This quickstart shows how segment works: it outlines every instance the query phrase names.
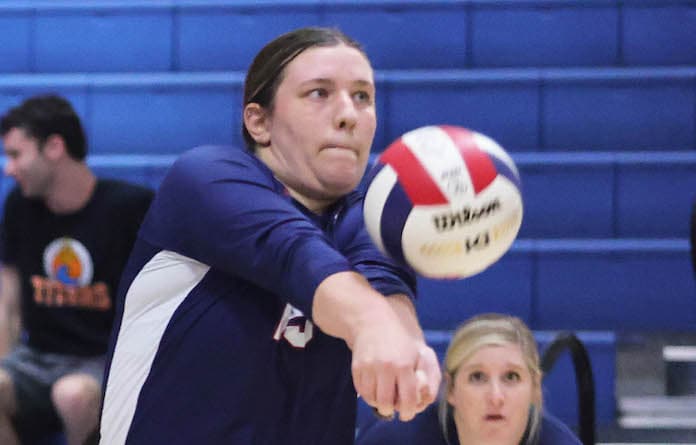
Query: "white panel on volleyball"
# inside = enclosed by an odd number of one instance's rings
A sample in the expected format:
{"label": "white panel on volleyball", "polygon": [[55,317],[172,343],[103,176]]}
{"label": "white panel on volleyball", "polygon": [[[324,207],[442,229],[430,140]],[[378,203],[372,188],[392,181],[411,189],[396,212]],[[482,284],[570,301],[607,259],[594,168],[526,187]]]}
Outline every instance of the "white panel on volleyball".
{"label": "white panel on volleyball", "polygon": [[487,136],[477,132],[473,132],[473,137],[478,147],[487,152],[492,154],[507,164],[510,169],[514,172],[517,177],[519,177],[519,173],[513,160],[505,150],[495,141]]}
{"label": "white panel on volleyball", "polygon": [[402,136],[403,141],[420,162],[434,182],[451,203],[455,203],[461,199],[473,196],[473,186],[468,170],[458,148],[446,132],[437,126],[427,126],[407,133]]}
{"label": "white panel on volleyball", "polygon": [[397,175],[393,168],[389,165],[385,165],[374,178],[365,196],[364,217],[366,227],[375,244],[382,252],[386,252],[381,235],[381,219],[386,202],[393,188],[397,181]]}
{"label": "white panel on volleyball", "polygon": [[[402,231],[402,244],[403,254],[409,264],[422,274],[434,278],[461,278],[481,272],[504,254],[513,242],[520,227],[522,212],[521,196],[515,184],[502,175],[497,175],[488,186],[476,193],[471,179],[471,175],[458,146],[448,133],[436,126],[419,128],[402,136],[403,140],[450,202],[442,205],[415,205],[409,215]],[[504,162],[516,173],[516,168],[510,156],[493,140],[471,131],[473,141],[481,151],[487,152]]]}

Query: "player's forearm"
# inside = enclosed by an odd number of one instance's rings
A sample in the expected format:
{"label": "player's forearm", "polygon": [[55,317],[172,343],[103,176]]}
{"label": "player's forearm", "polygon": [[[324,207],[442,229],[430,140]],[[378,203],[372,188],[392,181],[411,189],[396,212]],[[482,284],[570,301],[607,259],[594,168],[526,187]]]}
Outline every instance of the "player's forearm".
{"label": "player's forearm", "polygon": [[417,340],[424,340],[423,332],[419,323],[413,301],[407,296],[402,294],[390,295],[386,300],[398,317],[408,332]]}
{"label": "player's forearm", "polygon": [[[312,319],[327,334],[344,339],[351,348],[355,337],[364,327],[379,323],[384,323],[386,318],[398,319],[398,315],[386,298],[372,288],[367,280],[359,274],[354,272],[341,272],[332,275],[325,279],[318,287],[315,293],[312,309]],[[406,312],[400,303],[397,310]]]}

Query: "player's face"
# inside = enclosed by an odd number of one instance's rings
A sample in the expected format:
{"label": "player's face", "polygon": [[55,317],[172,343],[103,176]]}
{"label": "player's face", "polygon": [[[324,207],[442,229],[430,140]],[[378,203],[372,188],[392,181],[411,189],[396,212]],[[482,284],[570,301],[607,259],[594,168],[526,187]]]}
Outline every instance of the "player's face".
{"label": "player's face", "polygon": [[22,128],[12,128],[3,138],[4,151],[6,157],[4,169],[5,174],[14,178],[17,182],[22,192],[25,197],[44,197],[51,183],[52,171],[50,162],[41,151],[37,140],[29,136]]}
{"label": "player's face", "polygon": [[525,363],[519,346],[511,344],[503,346],[485,346],[480,349],[461,365],[454,378],[453,387],[448,395],[448,402],[453,406],[455,423],[460,440],[466,439],[466,443],[482,443],[494,445],[518,444],[525,430],[535,387],[531,373]]}
{"label": "player's face", "polygon": [[376,127],[374,72],[366,58],[359,50],[341,44],[329,47],[311,47],[300,54],[285,67],[284,77],[278,88],[267,124],[271,145],[263,149],[269,155],[271,168],[277,176],[303,204],[316,211],[320,211],[325,206],[354,189],[364,173]]}

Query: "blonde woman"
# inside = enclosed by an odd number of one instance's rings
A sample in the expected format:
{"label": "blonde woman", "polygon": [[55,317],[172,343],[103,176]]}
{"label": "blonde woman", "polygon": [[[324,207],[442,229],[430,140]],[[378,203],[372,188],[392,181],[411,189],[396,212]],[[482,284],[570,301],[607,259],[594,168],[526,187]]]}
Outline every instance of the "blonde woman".
{"label": "blonde woman", "polygon": [[580,445],[579,441],[568,428],[555,418],[543,413],[542,407],[541,374],[537,347],[530,329],[518,318],[499,314],[484,314],[468,320],[456,331],[448,348],[443,367],[444,375],[440,401],[408,423],[379,423],[361,432],[356,443],[360,445],[418,444],[439,445],[532,445]]}

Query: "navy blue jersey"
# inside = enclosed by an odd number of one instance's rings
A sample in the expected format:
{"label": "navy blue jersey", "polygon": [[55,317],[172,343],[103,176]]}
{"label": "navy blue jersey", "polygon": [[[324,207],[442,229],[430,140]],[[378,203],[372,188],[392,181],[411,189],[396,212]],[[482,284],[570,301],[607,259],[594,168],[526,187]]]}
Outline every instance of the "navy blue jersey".
{"label": "navy blue jersey", "polygon": [[363,225],[361,196],[355,192],[336,203],[322,215],[314,215],[292,199],[266,166],[248,152],[229,147],[200,147],[181,155],[167,174],[144,221],[122,280],[116,304],[117,317],[112,338],[101,426],[102,444],[195,444],[353,444],[356,400],[350,372],[351,354],[344,341],[324,334],[311,321],[312,298],[318,285],[331,274],[351,270],[361,272],[381,294],[414,294],[415,276],[384,257],[371,242]]}
{"label": "navy blue jersey", "polygon": [[[402,422],[395,420],[388,422],[376,422],[361,430],[356,441],[356,445],[460,445],[456,432],[456,427],[451,419],[448,427],[449,435],[449,443],[445,438],[440,426],[437,410],[437,402],[429,407],[410,422]],[[545,412],[542,416],[537,445],[581,445],[580,441],[568,427],[559,420]]]}

